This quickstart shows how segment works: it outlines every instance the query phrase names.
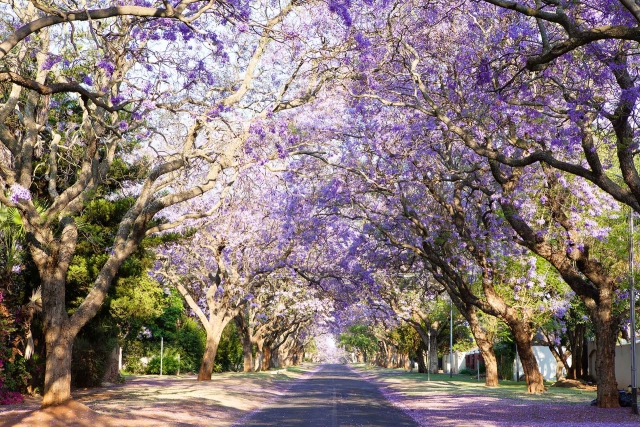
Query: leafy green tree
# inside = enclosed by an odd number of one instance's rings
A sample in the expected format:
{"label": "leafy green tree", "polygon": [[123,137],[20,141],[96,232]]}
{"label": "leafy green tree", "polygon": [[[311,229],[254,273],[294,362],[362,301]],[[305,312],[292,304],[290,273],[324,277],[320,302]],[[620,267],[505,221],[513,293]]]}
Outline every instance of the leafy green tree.
{"label": "leafy green tree", "polygon": [[349,327],[346,332],[340,334],[338,342],[340,346],[344,347],[347,351],[351,352],[356,350],[362,353],[365,362],[368,362],[370,358],[378,349],[377,339],[368,325],[360,324],[354,324]]}

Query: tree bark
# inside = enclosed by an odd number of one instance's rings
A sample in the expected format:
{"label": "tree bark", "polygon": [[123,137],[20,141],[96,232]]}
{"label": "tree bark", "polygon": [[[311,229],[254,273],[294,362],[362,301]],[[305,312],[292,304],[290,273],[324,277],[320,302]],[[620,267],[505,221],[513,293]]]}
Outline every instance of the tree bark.
{"label": "tree bark", "polygon": [[489,338],[487,334],[481,326],[474,306],[470,304],[466,304],[461,301],[454,300],[458,309],[463,315],[468,322],[473,336],[482,355],[486,371],[485,385],[488,387],[497,387],[499,384],[497,359],[494,352],[493,343]]}
{"label": "tree bark", "polygon": [[243,350],[243,372],[250,372],[253,370],[253,366],[252,343],[249,329],[246,323],[242,312],[234,318],[234,319],[240,339],[242,344]]}
{"label": "tree bark", "polygon": [[582,375],[582,358],[585,332],[586,328],[584,324],[577,324],[572,332],[570,343],[571,343],[572,361],[571,365],[567,371],[567,378],[572,379],[579,379]]}
{"label": "tree bark", "polygon": [[73,337],[68,336],[63,327],[46,327],[45,335],[46,347],[45,378],[45,392],[42,403],[42,407],[46,407],[65,403],[71,399],[70,387],[71,379],[71,366],[73,342]]}
{"label": "tree bark", "polygon": [[[494,352],[492,343],[487,346],[483,343],[478,343],[483,359],[486,371],[486,375],[485,384],[486,387],[496,387],[499,385],[498,374],[498,368],[497,359]],[[480,365],[478,362],[478,369],[480,369]]]}
{"label": "tree bark", "polygon": [[256,343],[256,348],[257,348],[255,360],[255,372],[260,372],[264,370],[264,350],[263,352],[264,345],[263,340],[257,340]]}
{"label": "tree bark", "polygon": [[265,344],[263,347],[263,354],[262,369],[265,370],[269,370],[271,367],[272,359],[272,355],[271,348],[269,345]]}
{"label": "tree bark", "polygon": [[[71,322],[66,310],[65,279],[68,264],[64,262],[46,269],[46,267],[40,270],[40,277],[44,279],[42,285],[42,297],[46,352],[44,394],[42,408],[64,403],[71,399],[71,367],[73,343],[77,333],[76,329],[71,327]],[[53,260],[42,257],[34,258],[41,266],[43,261],[52,264]],[[71,255],[66,255],[70,261]]]}
{"label": "tree bark", "polygon": [[247,341],[242,338],[243,354],[243,372],[251,372],[253,368],[253,364],[252,345],[250,339]]}
{"label": "tree bark", "polygon": [[551,353],[556,361],[556,379],[557,381],[561,380],[564,376],[563,375],[563,370],[566,366],[565,362],[557,351],[553,345],[549,345],[548,347]]}
{"label": "tree bark", "polygon": [[602,301],[597,307],[598,313],[594,316],[596,320],[594,323],[596,339],[596,360],[595,373],[597,385],[597,406],[601,408],[615,408],[619,407],[619,395],[615,372],[615,350],[617,334],[617,323],[612,320],[610,315],[610,311],[603,307]]}
{"label": "tree bark", "polygon": [[197,379],[199,381],[207,380],[211,380],[213,370],[219,344],[220,340],[221,333],[215,333],[215,331],[207,332],[207,337],[205,350],[200,368]]}
{"label": "tree bark", "polygon": [[540,372],[538,364],[533,351],[531,335],[526,328],[518,327],[512,327],[511,329],[514,335],[517,349],[526,379],[528,393],[541,393],[545,391],[544,386],[544,378]]}
{"label": "tree bark", "polygon": [[426,361],[425,352],[422,348],[419,348],[417,352],[417,356],[418,370],[419,373],[427,373]]}
{"label": "tree bark", "polygon": [[431,334],[430,344],[428,348],[429,353],[427,358],[428,362],[428,369],[431,374],[438,374],[438,342],[437,338],[438,332],[437,326],[439,322],[434,322],[431,326],[430,330]]}

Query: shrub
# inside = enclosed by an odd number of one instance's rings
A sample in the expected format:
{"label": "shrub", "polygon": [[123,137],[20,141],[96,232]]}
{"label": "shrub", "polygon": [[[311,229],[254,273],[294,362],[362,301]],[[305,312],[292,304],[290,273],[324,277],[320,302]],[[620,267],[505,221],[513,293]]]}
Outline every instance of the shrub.
{"label": "shrub", "polygon": [[72,358],[72,363],[71,372],[73,385],[76,387],[95,387],[100,385],[105,374],[110,357],[116,342],[112,339],[94,339],[81,337],[77,337],[74,343]]}
{"label": "shrub", "polygon": [[499,379],[504,380],[513,380],[513,365],[515,358],[515,352],[513,344],[509,342],[505,343],[497,343],[494,345],[494,349],[498,363],[498,373]]}
{"label": "shrub", "polygon": [[137,340],[130,340],[125,342],[125,345],[123,353],[123,367],[126,372],[132,374],[143,374],[146,372],[146,368],[143,365],[140,360],[145,354],[144,349],[143,343]]}
{"label": "shrub", "polygon": [[3,302],[5,296],[0,291],[0,405],[19,403],[23,401],[23,398],[19,391],[25,389],[30,378],[28,373],[25,368],[24,359],[16,357],[16,349],[6,345],[10,341],[12,333],[17,330],[14,317],[10,315],[10,312]]}
{"label": "shrub", "polygon": [[[162,359],[162,374],[169,375],[175,375],[178,373],[178,369],[181,363],[178,358],[175,349],[166,349]],[[160,374],[160,355],[155,355],[157,356],[152,357],[147,366],[146,371],[147,374]]]}
{"label": "shrub", "polygon": [[234,322],[230,322],[225,328],[222,335],[215,361],[215,365],[220,365],[217,371],[214,366],[214,372],[237,371],[243,364],[243,351],[241,342]]}
{"label": "shrub", "polygon": [[465,368],[460,370],[459,374],[464,375],[476,376],[477,374],[477,370],[467,369],[469,368]]}
{"label": "shrub", "polygon": [[[15,391],[18,385],[15,378],[10,371],[3,369],[8,368],[13,364],[5,364],[1,358],[0,360],[0,405],[4,405],[20,403],[24,400],[22,395],[19,391]],[[23,378],[24,385],[26,386],[29,377],[27,373]]]}

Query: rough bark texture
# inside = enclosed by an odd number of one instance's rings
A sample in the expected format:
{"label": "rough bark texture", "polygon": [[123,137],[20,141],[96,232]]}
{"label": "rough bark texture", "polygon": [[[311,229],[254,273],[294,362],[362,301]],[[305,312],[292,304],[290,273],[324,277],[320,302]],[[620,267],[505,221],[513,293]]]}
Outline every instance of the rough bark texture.
{"label": "rough bark texture", "polygon": [[465,304],[461,301],[455,301],[457,308],[463,315],[468,322],[472,333],[484,360],[486,371],[485,385],[488,387],[494,387],[498,386],[498,370],[497,359],[494,352],[493,343],[487,334],[481,326],[474,306],[470,304]]}
{"label": "rough bark texture", "polygon": [[528,332],[514,328],[512,328],[516,342],[516,345],[527,383],[527,391],[530,393],[541,393],[545,391],[544,384],[544,378],[540,372],[536,358],[532,348],[531,336]]}
{"label": "rough bark texture", "polygon": [[253,367],[252,345],[250,340],[246,341],[243,338],[242,342],[243,348],[243,372],[251,372]]}
{"label": "rough bark texture", "polygon": [[244,318],[243,312],[238,315],[234,319],[237,329],[243,348],[243,372],[251,372],[253,369],[253,362],[252,347],[253,347],[249,329]]}
{"label": "rough bark texture", "polygon": [[[73,344],[77,331],[71,328],[70,319],[66,311],[65,292],[65,278],[68,262],[63,262],[51,267],[53,260],[43,257],[41,253],[35,253],[38,257],[34,257],[41,268],[41,277],[49,279],[43,281],[43,291],[42,295],[46,352],[44,393],[42,406],[45,407],[64,403],[71,399],[70,389],[72,352]],[[69,261],[71,255],[67,254]]]}
{"label": "rough bark texture", "polygon": [[71,399],[70,387],[71,379],[71,362],[72,356],[73,338],[66,335],[62,328],[57,328],[49,327],[45,333],[46,346],[45,379],[45,393],[43,398],[42,407],[46,407],[65,403]]}
{"label": "rough bark texture", "polygon": [[264,346],[265,348],[264,339],[258,339],[255,341],[257,352],[256,350],[255,365],[255,371],[258,372],[263,371],[268,369],[268,367],[265,363]]}
{"label": "rough bark texture", "polygon": [[265,370],[269,370],[272,366],[272,354],[271,347],[265,344],[263,347],[262,353],[263,357],[262,364],[262,369]]}
{"label": "rough bark texture", "polygon": [[598,320],[594,324],[596,334],[596,370],[595,375],[597,379],[597,397],[598,407],[605,408],[615,408],[619,407],[619,396],[618,387],[615,374],[615,350],[617,334],[617,328],[609,318],[609,310],[603,309],[597,318]]}
{"label": "rough bark texture", "polygon": [[583,377],[582,368],[582,357],[584,350],[584,339],[586,326],[582,324],[577,324],[574,328],[571,338],[572,361],[571,365],[567,371],[567,378],[572,379],[577,379]]}
{"label": "rough bark texture", "polygon": [[484,362],[486,370],[486,374],[485,385],[488,387],[496,387],[499,385],[498,376],[498,368],[497,359],[494,352],[492,344],[487,347],[484,344],[478,343]]}
{"label": "rough bark texture", "polygon": [[198,381],[205,380],[211,380],[215,359],[217,352],[220,340],[220,334],[215,335],[207,330],[207,337],[205,350],[200,368],[197,379]]}
{"label": "rough bark texture", "polygon": [[438,333],[438,322],[434,322],[431,326],[430,331],[430,344],[428,349],[430,353],[429,353],[427,358],[428,368],[430,373],[434,374],[438,373],[438,355],[437,351],[438,345],[437,337]]}

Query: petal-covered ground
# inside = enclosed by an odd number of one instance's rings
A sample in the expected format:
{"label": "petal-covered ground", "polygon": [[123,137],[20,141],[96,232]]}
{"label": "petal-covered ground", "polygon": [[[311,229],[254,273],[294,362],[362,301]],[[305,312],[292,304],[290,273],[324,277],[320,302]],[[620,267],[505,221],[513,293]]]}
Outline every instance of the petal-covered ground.
{"label": "petal-covered ground", "polygon": [[283,395],[294,384],[305,379],[311,368],[250,374],[230,373],[215,375],[211,381],[196,381],[194,376],[151,376],[129,377],[124,384],[74,392],[75,400],[65,405],[39,410],[40,399],[27,398],[23,404],[0,406],[0,427],[110,427],[217,426],[224,427],[241,424],[241,420]]}
{"label": "petal-covered ground", "polygon": [[495,389],[489,389],[466,378],[462,380],[457,375],[452,379],[445,375],[433,375],[428,382],[425,375],[394,370],[366,369],[358,368],[361,377],[376,384],[387,398],[412,417],[415,421],[424,426],[487,427],[613,427],[640,426],[640,417],[632,414],[630,408],[603,409],[590,406],[590,401],[595,398],[595,391],[573,390],[550,388],[548,392],[541,395],[527,395],[523,385],[514,383]]}
{"label": "petal-covered ground", "polygon": [[[250,374],[232,373],[216,375],[212,381],[199,382],[192,376],[157,376],[129,377],[126,384],[75,391],[75,400],[66,405],[39,410],[40,399],[27,398],[24,404],[0,406],[0,427],[16,426],[21,427],[109,427],[218,426],[222,427],[243,426],[253,414],[285,395],[292,386],[306,380],[313,373],[314,367],[308,366],[303,369]],[[621,427],[640,426],[640,417],[632,415],[629,408],[601,409],[588,405],[595,396],[595,391],[553,388],[541,395],[528,395],[522,383],[505,383],[499,388],[485,388],[483,384],[464,377],[433,375],[428,382],[426,376],[399,370],[367,369],[359,366],[356,370],[362,379],[376,384],[385,396],[422,426],[469,427],[574,427]]]}

